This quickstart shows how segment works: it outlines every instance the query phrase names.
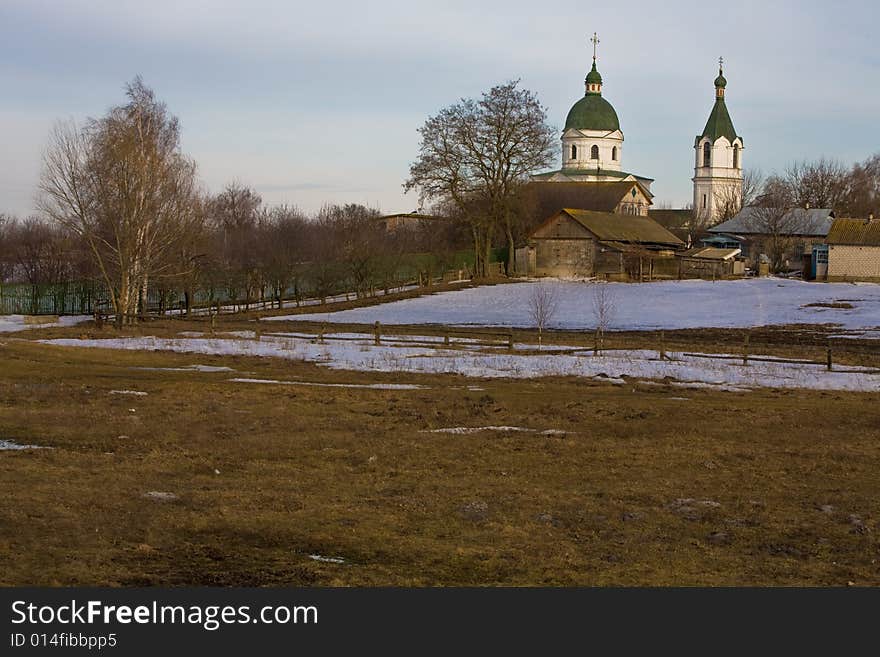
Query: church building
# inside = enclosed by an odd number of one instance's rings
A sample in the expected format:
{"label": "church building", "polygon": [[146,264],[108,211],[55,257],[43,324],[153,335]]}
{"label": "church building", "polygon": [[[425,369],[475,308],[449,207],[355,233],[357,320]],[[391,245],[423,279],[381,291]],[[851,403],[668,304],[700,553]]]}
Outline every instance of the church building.
{"label": "church building", "polygon": [[622,168],[624,135],[615,109],[602,95],[603,79],[597,69],[597,52],[598,38],[595,33],[591,40],[593,44],[593,65],[585,80],[585,95],[574,104],[568,113],[562,137],[562,149],[561,168],[554,171],[538,174],[532,177],[533,182],[566,183],[636,182],[647,199],[644,211],[635,214],[646,214],[651,196],[650,187],[653,179],[626,172]]}
{"label": "church building", "polygon": [[725,211],[738,211],[742,200],[743,166],[742,160],[743,140],[736,132],[725,102],[727,81],[723,74],[723,58],[719,63],[719,74],[715,81],[715,103],[702,133],[694,139],[695,163],[693,207],[697,225],[711,225],[724,218]]}

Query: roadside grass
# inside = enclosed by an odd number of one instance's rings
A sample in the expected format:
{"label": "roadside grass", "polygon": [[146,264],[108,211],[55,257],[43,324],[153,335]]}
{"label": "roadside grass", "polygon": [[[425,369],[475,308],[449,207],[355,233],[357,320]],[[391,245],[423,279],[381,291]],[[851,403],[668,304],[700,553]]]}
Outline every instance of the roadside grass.
{"label": "roadside grass", "polygon": [[[336,371],[291,360],[66,348],[34,343],[21,338],[116,334],[88,326],[44,330],[0,338],[0,438],[53,449],[0,452],[0,585],[329,585],[880,585],[876,507],[880,413],[874,394],[762,389],[746,394],[629,383],[617,386],[579,379],[485,380],[453,376]],[[337,383],[404,383],[425,386],[414,391],[231,383],[234,377]],[[156,335],[205,330],[206,320],[153,322],[124,333]],[[499,426],[562,431],[564,436],[489,430],[465,435],[426,432],[435,428]],[[195,364],[232,367],[235,373],[139,369],[184,367]],[[223,320],[222,330],[253,329],[253,321]],[[111,389],[147,392],[146,397],[110,394]],[[143,497],[148,492],[172,493],[170,500]],[[722,344],[725,333],[699,338]],[[343,563],[314,560],[311,555],[342,559]]]}

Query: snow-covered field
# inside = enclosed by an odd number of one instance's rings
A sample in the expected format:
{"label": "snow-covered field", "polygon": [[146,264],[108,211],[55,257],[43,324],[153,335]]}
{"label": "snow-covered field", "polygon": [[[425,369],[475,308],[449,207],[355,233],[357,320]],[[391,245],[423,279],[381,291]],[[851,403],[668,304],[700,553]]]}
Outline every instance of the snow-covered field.
{"label": "snow-covered field", "polygon": [[25,322],[25,316],[21,315],[0,315],[0,333],[15,332],[24,330],[63,326],[72,326],[92,318],[89,316],[61,316],[57,321],[33,324],[29,324]]}
{"label": "snow-covered field", "polygon": [[[612,330],[680,329],[710,327],[740,328],[758,326],[793,324],[833,324],[845,329],[868,329],[880,327],[880,284],[818,283],[771,278],[716,282],[697,280],[658,282],[641,284],[607,283],[613,302],[610,326]],[[588,329],[595,326],[594,283],[571,281],[548,280],[464,289],[345,311],[265,318],[269,320],[303,320],[342,323],[432,324],[533,327],[528,304],[534,285],[547,285],[555,292],[559,307],[547,327],[562,329]],[[828,303],[843,302],[853,305],[852,309],[805,306],[812,303]]]}
{"label": "snow-covered field", "polygon": [[[614,383],[624,383],[623,377],[660,380],[688,388],[707,387],[741,393],[756,387],[799,388],[880,392],[880,376],[864,368],[849,368],[845,371],[826,371],[823,365],[750,361],[747,367],[734,360],[716,360],[670,353],[671,360],[660,360],[657,351],[644,350],[606,351],[596,357],[588,350],[567,354],[549,352],[522,354],[464,346],[453,349],[408,346],[374,345],[369,334],[356,341],[329,341],[322,345],[306,339],[267,335],[258,339],[185,338],[177,339],[150,337],[110,339],[60,339],[43,341],[49,344],[64,346],[174,352],[219,355],[240,355],[301,360],[340,370],[411,373],[445,373],[488,378],[530,378],[546,376],[572,376],[593,378]],[[256,382],[240,378],[239,383]]]}

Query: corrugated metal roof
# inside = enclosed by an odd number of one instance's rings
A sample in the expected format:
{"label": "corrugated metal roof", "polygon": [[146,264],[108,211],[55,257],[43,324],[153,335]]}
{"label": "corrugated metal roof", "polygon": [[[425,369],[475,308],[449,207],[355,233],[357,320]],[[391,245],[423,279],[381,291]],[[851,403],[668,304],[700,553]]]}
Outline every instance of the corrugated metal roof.
{"label": "corrugated metal roof", "polygon": [[828,244],[880,246],[880,220],[869,220],[845,218],[841,218],[834,221],[826,239]]}
{"label": "corrugated metal roof", "polygon": [[742,209],[736,216],[729,220],[708,229],[713,234],[723,233],[747,235],[766,234],[773,232],[784,235],[796,235],[822,237],[827,235],[834,220],[833,210],[827,209],[813,209],[795,208],[785,213],[777,223],[777,230],[771,231],[768,227],[769,219],[764,208],[751,206]]}
{"label": "corrugated metal roof", "polygon": [[631,215],[625,215],[587,211],[566,208],[562,210],[585,228],[595,235],[601,241],[609,241],[629,243],[645,243],[675,246],[683,245],[683,242],[670,232],[648,217]]}

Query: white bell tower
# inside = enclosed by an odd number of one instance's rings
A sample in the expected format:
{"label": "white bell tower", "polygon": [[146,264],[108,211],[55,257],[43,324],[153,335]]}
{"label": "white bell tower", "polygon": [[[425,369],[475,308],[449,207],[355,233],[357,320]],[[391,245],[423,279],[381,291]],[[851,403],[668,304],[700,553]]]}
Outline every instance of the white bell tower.
{"label": "white bell tower", "polygon": [[743,140],[736,133],[725,103],[725,93],[727,82],[723,74],[723,58],[719,58],[719,74],[714,83],[716,92],[714,106],[702,134],[697,136],[694,143],[695,155],[694,195],[694,217],[698,225],[711,225],[727,217],[723,215],[739,210],[742,200],[743,162],[742,158]]}

